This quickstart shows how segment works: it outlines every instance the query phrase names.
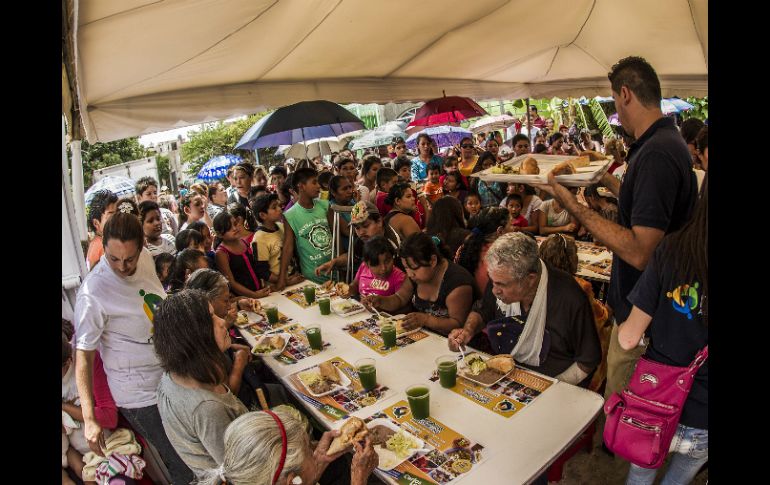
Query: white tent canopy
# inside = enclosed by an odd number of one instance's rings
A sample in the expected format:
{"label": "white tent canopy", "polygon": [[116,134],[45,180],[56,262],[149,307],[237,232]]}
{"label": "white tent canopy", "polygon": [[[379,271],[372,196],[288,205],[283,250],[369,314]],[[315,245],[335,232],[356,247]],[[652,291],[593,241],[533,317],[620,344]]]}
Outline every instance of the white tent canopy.
{"label": "white tent canopy", "polygon": [[607,73],[616,61],[631,54],[647,58],[661,78],[664,96],[704,96],[707,92],[708,33],[706,0],[557,0],[545,4],[539,0],[388,0],[218,0],[72,0],[70,31],[74,37],[75,81],[82,120],[89,142],[107,141],[260,111],[305,100],[326,99],[339,103],[421,101],[446,94],[485,99],[609,95]]}

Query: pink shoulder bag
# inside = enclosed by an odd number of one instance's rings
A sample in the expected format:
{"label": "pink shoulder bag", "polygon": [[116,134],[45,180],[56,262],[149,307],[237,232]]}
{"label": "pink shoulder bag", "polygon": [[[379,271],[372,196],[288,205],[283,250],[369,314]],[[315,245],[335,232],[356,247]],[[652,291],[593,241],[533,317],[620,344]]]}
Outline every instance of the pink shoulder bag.
{"label": "pink shoulder bag", "polygon": [[613,394],[604,404],[604,411],[607,416],[603,434],[605,444],[614,453],[624,459],[644,468],[659,468],[663,463],[668,453],[670,444],[679,422],[683,407],[694,381],[695,375],[708,357],[708,345],[697,354],[692,363],[687,367],[670,366],[641,357],[638,362],[627,388],[620,393]]}

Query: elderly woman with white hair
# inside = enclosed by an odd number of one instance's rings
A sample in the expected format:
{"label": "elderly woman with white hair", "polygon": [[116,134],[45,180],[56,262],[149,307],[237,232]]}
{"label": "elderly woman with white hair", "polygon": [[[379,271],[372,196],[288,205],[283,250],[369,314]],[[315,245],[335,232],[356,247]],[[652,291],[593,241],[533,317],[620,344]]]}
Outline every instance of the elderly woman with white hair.
{"label": "elderly woman with white hair", "polygon": [[511,233],[500,236],[490,247],[485,257],[489,278],[482,300],[475,305],[462,328],[454,329],[449,335],[449,348],[454,351],[465,345],[485,327],[494,352],[510,353],[516,361],[535,371],[575,385],[588,386],[591,374],[601,361],[601,349],[594,323],[591,305],[583,292],[572,276],[545,263],[538,257],[538,247],[534,238],[522,233]]}
{"label": "elderly woman with white hair", "polygon": [[[316,484],[330,463],[340,457],[344,452],[327,456],[327,451],[338,431],[325,432],[315,447],[311,445],[310,438],[300,418],[286,406],[281,406],[271,411],[256,411],[241,415],[228,426],[224,434],[224,460],[218,468],[207,471],[197,483],[203,485],[311,485]],[[365,485],[371,473],[378,464],[378,457],[368,437],[365,442],[354,444],[355,451],[350,468],[350,485]]]}

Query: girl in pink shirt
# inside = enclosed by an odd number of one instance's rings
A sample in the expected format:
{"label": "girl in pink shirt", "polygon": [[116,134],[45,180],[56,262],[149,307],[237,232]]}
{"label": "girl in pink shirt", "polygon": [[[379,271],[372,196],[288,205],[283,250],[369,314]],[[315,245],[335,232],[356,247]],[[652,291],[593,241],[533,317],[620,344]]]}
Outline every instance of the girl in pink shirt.
{"label": "girl in pink shirt", "polygon": [[376,236],[364,243],[363,260],[353,281],[350,286],[350,295],[359,294],[363,296],[374,294],[384,296],[394,295],[405,279],[405,273],[399,269],[394,267],[394,259],[396,255],[396,250],[384,236]]}

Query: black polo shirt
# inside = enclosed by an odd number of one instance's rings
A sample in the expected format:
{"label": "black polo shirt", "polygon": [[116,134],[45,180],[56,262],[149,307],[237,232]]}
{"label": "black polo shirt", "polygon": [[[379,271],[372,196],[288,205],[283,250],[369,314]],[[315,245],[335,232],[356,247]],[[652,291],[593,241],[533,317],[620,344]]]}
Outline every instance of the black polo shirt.
{"label": "black polo shirt", "polygon": [[[622,227],[643,226],[662,230],[667,234],[678,230],[690,219],[697,196],[697,183],[695,175],[691,168],[692,159],[687,146],[671,118],[662,117],[650,126],[646,132],[629,147],[628,166],[620,187],[618,214],[618,222]],[[614,311],[617,323],[625,321],[632,308],[627,298],[642,273],[621,259],[614,253],[607,301]]]}

